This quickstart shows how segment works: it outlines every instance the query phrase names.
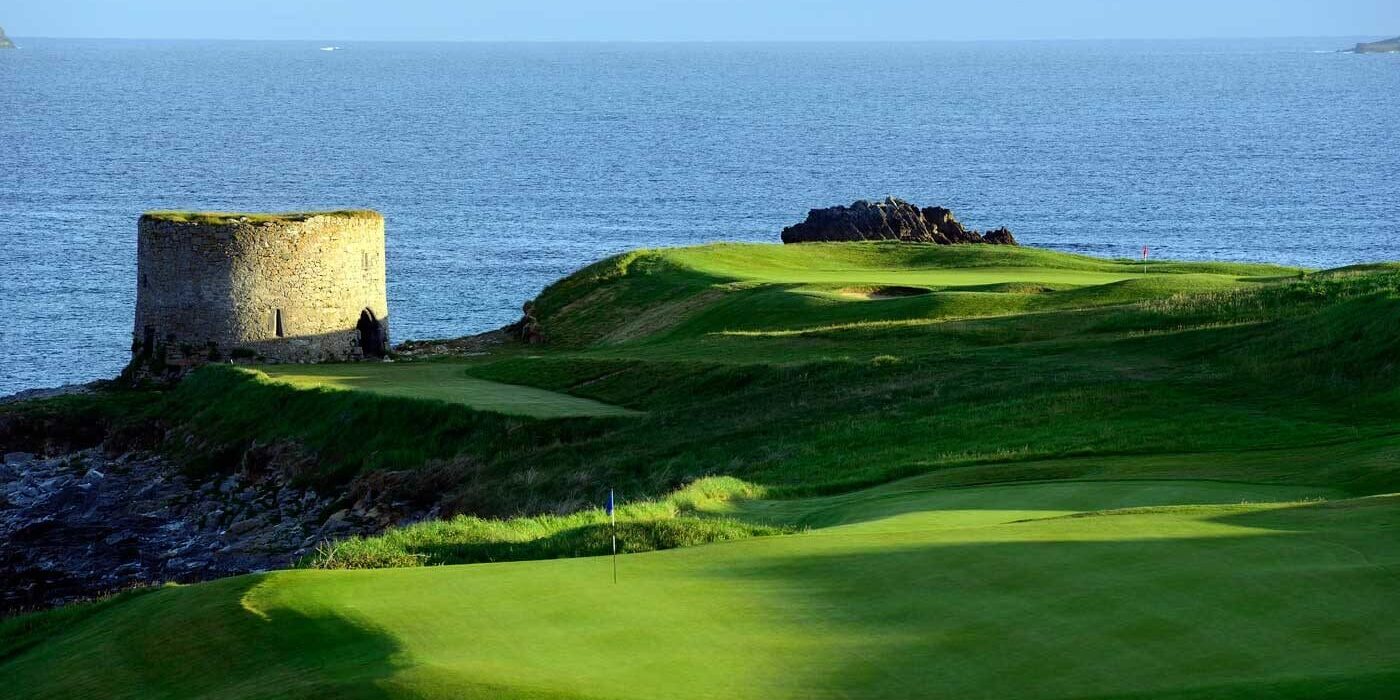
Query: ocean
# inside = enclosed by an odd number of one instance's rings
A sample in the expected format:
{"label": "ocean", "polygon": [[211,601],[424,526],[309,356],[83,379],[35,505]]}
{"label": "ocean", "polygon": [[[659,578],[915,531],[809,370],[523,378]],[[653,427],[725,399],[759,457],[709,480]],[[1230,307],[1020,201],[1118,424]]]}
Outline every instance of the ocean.
{"label": "ocean", "polygon": [[332,52],[315,43],[16,39],[22,49],[0,55],[0,393],[113,376],[126,361],[131,338],[136,218],[148,209],[282,210],[369,207],[386,214],[392,339],[462,336],[506,324],[546,284],[595,259],[629,248],[723,241],[776,241],[781,228],[804,218],[807,209],[890,195],[948,208],[977,229],[1008,225],[1024,244],[1123,258],[1149,245],[1156,257],[1269,261],[1323,268],[1400,256],[1400,56],[1336,54],[1358,38],[1219,41],[725,44],[444,44],[342,43]]}

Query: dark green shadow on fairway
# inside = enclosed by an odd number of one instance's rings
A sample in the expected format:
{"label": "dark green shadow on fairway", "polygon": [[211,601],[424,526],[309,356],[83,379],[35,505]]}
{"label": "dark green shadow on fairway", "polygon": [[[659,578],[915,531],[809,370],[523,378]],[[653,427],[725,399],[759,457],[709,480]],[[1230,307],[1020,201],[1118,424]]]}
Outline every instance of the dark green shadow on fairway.
{"label": "dark green shadow on fairway", "polygon": [[[1400,597],[1400,495],[1294,507],[1219,506],[1068,517],[961,531],[953,540],[941,534],[794,535],[795,550],[752,542],[712,548],[707,566],[690,568],[679,590],[650,592],[697,604],[695,585],[718,596],[739,591],[745,620],[715,657],[734,659],[734,649],[771,662],[751,667],[737,696],[885,698],[1234,698],[1387,697],[1400,664],[1400,628],[1393,626],[1393,601]],[[540,692],[413,657],[371,623],[368,597],[393,594],[373,585],[340,597],[309,596],[289,579],[248,576],[143,595],[99,612],[0,665],[0,684],[16,697],[435,698],[560,698],[559,690]],[[522,659],[536,666],[528,676],[596,696],[598,683],[568,676],[571,666],[552,654],[596,654],[598,664],[616,664],[619,684],[637,672],[639,687],[658,688],[656,673],[683,679],[708,657],[692,653],[696,638],[680,628],[653,638],[660,646],[616,652],[595,644],[541,643]],[[477,646],[472,630],[462,630],[438,662],[458,654],[493,658],[493,649]],[[461,568],[423,576],[510,575],[509,568]],[[423,621],[414,638],[419,647],[452,627]],[[534,603],[487,598],[460,600],[464,607]],[[654,621],[644,616],[625,615],[628,634]],[[695,557],[706,549],[643,557]],[[301,580],[341,574],[300,572]],[[703,687],[677,695],[704,696]]]}
{"label": "dark green shadow on fairway", "polygon": [[[1013,482],[951,487],[942,483],[940,474],[929,474],[845,494],[800,499],[739,501],[728,515],[751,522],[819,528],[856,524],[920,514],[947,514],[943,526],[984,525],[1080,512],[1163,506],[1290,502],[1343,496],[1341,490],[1318,487],[1188,479],[1097,479]],[[990,510],[1000,515],[967,517],[968,523],[958,522],[957,514]],[[1097,462],[1117,462],[1117,458],[1101,458]]]}
{"label": "dark green shadow on fairway", "polygon": [[1400,660],[1400,629],[1392,624],[1394,603],[1400,596],[1400,495],[1341,502],[1302,505],[1213,517],[1208,521],[1256,530],[1215,536],[1074,540],[1077,525],[1103,530],[1107,518],[1153,517],[1152,511],[1064,517],[1061,529],[1045,535],[1046,520],[1025,524],[1034,540],[910,545],[871,551],[854,550],[738,566],[716,576],[716,585],[783,591],[783,599],[771,601],[772,625],[837,640],[821,659],[793,659],[792,686],[845,690],[843,697],[1072,698],[1212,699],[1229,698],[1392,698]]}
{"label": "dark green shadow on fairway", "polygon": [[98,611],[69,628],[52,630],[50,640],[41,639],[0,666],[0,684],[7,698],[166,698],[221,697],[309,700],[316,698],[376,700],[395,696],[379,685],[398,671],[399,647],[392,638],[329,611],[312,615],[284,608],[261,612],[244,604],[266,575],[247,575],[195,586],[164,588]]}

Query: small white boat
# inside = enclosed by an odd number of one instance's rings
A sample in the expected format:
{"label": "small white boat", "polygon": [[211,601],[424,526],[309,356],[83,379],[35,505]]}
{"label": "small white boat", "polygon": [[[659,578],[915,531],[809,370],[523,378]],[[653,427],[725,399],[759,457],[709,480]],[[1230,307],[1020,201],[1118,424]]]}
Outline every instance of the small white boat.
{"label": "small white boat", "polygon": [[322,51],[336,51],[342,48],[338,46],[327,46],[319,48]]}

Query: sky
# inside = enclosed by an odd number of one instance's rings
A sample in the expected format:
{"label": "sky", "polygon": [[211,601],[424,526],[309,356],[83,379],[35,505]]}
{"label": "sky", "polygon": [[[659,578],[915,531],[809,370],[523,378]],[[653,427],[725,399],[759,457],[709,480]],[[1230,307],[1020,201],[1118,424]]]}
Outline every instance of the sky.
{"label": "sky", "polygon": [[652,0],[6,0],[0,4],[0,26],[15,37],[397,40],[406,41],[813,41],[846,40],[872,41],[1349,36],[1400,36],[1400,0]]}

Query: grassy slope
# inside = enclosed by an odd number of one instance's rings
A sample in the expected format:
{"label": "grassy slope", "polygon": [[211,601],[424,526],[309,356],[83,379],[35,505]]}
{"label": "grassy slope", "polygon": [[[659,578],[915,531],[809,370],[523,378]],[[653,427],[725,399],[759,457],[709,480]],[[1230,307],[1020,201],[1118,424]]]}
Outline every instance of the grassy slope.
{"label": "grassy slope", "polygon": [[[577,510],[614,484],[631,496],[659,496],[695,477],[722,473],[751,481],[730,490],[782,500],[676,499],[639,506],[626,519],[709,517],[817,530],[623,558],[623,583],[613,589],[606,558],[379,571],[289,572],[161,591],[106,607],[55,634],[51,625],[0,666],[0,682],[36,696],[393,697],[1010,697],[1383,697],[1399,678],[1400,642],[1385,612],[1400,591],[1396,499],[1351,497],[1400,491],[1396,355],[1400,342],[1400,275],[1393,266],[1314,274],[1237,265],[1155,263],[1145,277],[1139,265],[1030,250],[856,245],[844,246],[724,246],[635,253],[602,262],[545,290],[535,307],[552,346],[504,352],[458,364],[368,371],[456,372],[583,397],[640,412],[635,417],[528,420],[355,392],[296,391],[222,371],[195,377],[166,401],[193,409],[180,428],[212,441],[292,436],[319,450],[333,470],[350,472],[469,452],[499,487],[481,498],[529,512]],[[510,558],[488,548],[517,539],[541,557],[596,547],[596,512],[567,519],[447,528],[381,544],[403,554],[453,550],[465,560]],[[885,285],[929,289],[929,294],[874,300],[855,294]],[[372,444],[340,448],[348,433]],[[1137,506],[1088,518],[1065,515]]]}

